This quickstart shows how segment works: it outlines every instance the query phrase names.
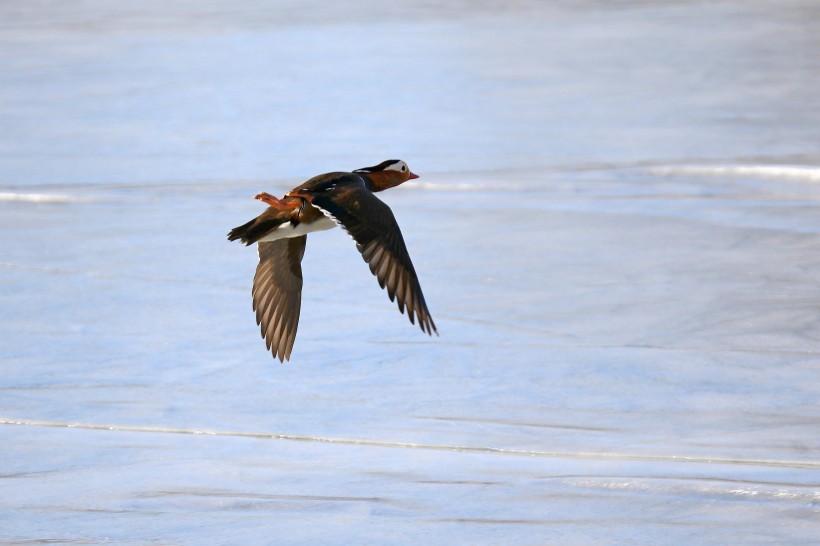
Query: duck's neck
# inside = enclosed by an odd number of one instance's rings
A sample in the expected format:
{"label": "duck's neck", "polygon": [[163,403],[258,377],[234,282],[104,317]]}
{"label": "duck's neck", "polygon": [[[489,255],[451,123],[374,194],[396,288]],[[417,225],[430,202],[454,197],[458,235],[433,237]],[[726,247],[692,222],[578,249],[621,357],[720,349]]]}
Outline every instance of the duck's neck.
{"label": "duck's neck", "polygon": [[397,186],[402,182],[399,177],[393,176],[393,173],[379,172],[372,173],[359,173],[362,177],[368,189],[373,192],[377,192]]}

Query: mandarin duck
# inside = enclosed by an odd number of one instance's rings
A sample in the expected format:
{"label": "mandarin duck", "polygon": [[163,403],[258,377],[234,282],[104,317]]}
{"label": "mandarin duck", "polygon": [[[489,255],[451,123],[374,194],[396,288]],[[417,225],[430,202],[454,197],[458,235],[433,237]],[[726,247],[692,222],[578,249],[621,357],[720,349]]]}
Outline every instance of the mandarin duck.
{"label": "mandarin duck", "polygon": [[430,335],[438,332],[428,309],[414,268],[398,225],[390,208],[373,194],[417,178],[403,160],[387,160],[377,165],[348,172],[332,172],[316,176],[288,192],[280,199],[263,192],[253,197],[269,206],[261,215],[231,230],[227,236],[230,241],[239,240],[247,245],[258,243],[259,262],[256,269],[252,291],[253,310],[268,350],[282,362],[289,360],[295,339],[301,308],[302,273],[301,262],[305,251],[307,234],[340,226],[354,239],[357,248],[381,287],[386,289],[391,301],[396,301],[400,312],[406,312],[411,324],[417,320],[422,331]]}

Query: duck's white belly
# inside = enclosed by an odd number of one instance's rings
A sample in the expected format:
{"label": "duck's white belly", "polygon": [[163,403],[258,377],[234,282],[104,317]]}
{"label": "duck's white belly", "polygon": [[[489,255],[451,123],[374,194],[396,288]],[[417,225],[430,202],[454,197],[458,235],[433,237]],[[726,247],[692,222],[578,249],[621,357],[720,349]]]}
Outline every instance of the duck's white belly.
{"label": "duck's white belly", "polygon": [[336,222],[325,216],[323,216],[310,223],[300,223],[295,226],[290,222],[284,223],[263,237],[259,239],[259,242],[269,242],[284,238],[295,237],[307,234],[313,232],[328,230],[337,226]]}

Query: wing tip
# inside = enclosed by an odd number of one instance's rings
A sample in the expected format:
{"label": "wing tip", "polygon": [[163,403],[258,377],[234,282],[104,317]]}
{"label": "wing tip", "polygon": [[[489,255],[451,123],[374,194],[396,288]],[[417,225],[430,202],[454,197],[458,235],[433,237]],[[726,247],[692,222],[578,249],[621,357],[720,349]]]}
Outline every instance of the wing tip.
{"label": "wing tip", "polygon": [[274,359],[278,359],[280,362],[280,364],[284,364],[286,360],[287,361],[289,362],[290,358],[290,354],[289,352],[284,354],[278,351],[271,351],[272,355]]}
{"label": "wing tip", "polygon": [[431,338],[434,332],[438,338],[440,335],[435,324],[430,316],[426,314],[425,318],[419,317],[419,321],[423,331],[425,331],[425,325],[426,327],[426,332]]}

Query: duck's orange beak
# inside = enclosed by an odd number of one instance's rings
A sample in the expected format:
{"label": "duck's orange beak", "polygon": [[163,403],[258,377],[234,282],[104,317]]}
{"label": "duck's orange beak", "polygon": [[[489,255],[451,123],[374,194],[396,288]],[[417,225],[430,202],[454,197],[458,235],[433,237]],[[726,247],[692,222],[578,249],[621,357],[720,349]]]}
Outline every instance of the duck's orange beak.
{"label": "duck's orange beak", "polygon": [[408,179],[415,179],[419,178],[419,176],[411,172],[408,172]]}

